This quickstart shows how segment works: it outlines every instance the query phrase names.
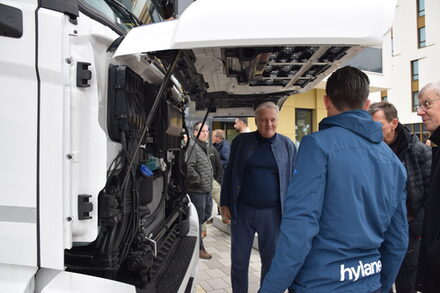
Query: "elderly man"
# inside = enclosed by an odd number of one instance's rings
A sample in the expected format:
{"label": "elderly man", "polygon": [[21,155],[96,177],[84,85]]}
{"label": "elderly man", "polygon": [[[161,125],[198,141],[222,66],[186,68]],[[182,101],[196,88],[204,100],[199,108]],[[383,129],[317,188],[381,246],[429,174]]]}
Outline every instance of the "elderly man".
{"label": "elderly man", "polygon": [[422,238],[418,271],[418,275],[419,291],[426,293],[440,292],[440,218],[439,214],[440,208],[440,153],[437,146],[440,145],[440,81],[435,83],[431,83],[422,88],[419,94],[419,105],[417,113],[421,117],[426,128],[431,134],[430,139],[432,146],[431,187],[426,208],[425,216],[422,233]]}
{"label": "elderly man", "polygon": [[236,137],[232,142],[229,163],[226,169],[223,181],[221,195],[221,206],[222,214],[228,219],[232,219],[231,228],[231,276],[233,293],[246,293],[248,289],[248,273],[250,256],[255,233],[258,233],[258,244],[262,264],[261,275],[262,281],[270,266],[279,232],[283,199],[293,172],[296,150],[292,140],[276,132],[279,113],[278,107],[273,102],[267,102],[258,106],[255,111],[255,119],[257,127],[257,132],[244,133]]}
{"label": "elderly man", "polygon": [[225,138],[225,131],[220,129],[217,129],[212,132],[212,139],[213,145],[216,149],[217,150],[224,169],[226,168],[229,159],[230,151],[230,146],[228,142]]}
{"label": "elderly man", "polygon": [[379,102],[371,105],[368,110],[372,116],[373,120],[381,123],[384,140],[403,163],[408,173],[407,188],[407,213],[409,228],[409,241],[408,250],[395,282],[397,293],[416,293],[416,288],[417,262],[418,262],[425,201],[429,193],[431,170],[431,149],[425,144],[420,142],[416,135],[412,135],[407,128],[402,125],[399,121],[396,108],[391,103],[385,102]]}
{"label": "elderly man", "polygon": [[320,122],[319,131],[304,137],[301,142],[293,178],[288,190],[284,206],[280,237],[273,261],[260,291],[278,293],[282,292],[289,287],[298,293],[343,293],[350,292],[365,293],[388,292],[391,288],[406,252],[408,243],[408,226],[406,216],[406,172],[402,164],[391,150],[384,142],[380,124],[371,120],[370,114],[364,109],[368,108],[369,80],[367,75],[354,67],[346,66],[335,71],[327,81],[324,102],[328,116]]}

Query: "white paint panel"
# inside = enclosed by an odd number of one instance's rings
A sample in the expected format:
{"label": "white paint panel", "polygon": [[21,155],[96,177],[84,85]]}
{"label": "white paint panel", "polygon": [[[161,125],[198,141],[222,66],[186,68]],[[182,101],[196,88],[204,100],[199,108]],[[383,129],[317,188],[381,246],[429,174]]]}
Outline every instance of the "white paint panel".
{"label": "white paint panel", "polygon": [[[47,268],[64,269],[64,248],[71,248],[73,242],[93,242],[96,238],[98,229],[97,214],[99,191],[105,186],[107,165],[106,157],[107,138],[99,120],[99,101],[105,98],[106,93],[107,61],[106,49],[117,36],[112,31],[83,15],[78,18],[78,25],[73,25],[64,14],[42,8],[39,13],[40,27],[40,39],[39,66],[41,78],[41,169],[41,266]],[[91,63],[89,69],[92,73],[90,87],[78,88],[76,82],[78,61]],[[93,210],[89,215],[93,218],[79,220],[77,199],[80,194],[91,195],[90,201],[93,205]],[[106,90],[99,90],[97,81]],[[46,45],[52,43],[51,47]]]}
{"label": "white paint panel", "polygon": [[347,44],[371,46],[382,44],[383,38],[392,25],[396,1],[372,0],[368,1],[360,0],[335,0],[331,1],[323,0],[275,0],[268,2],[264,0],[198,0],[188,7],[179,19],[138,27],[131,30],[120,45],[115,53],[115,57],[125,55],[143,52],[172,49],[185,49],[210,47],[282,45]]}
{"label": "white paint panel", "polygon": [[40,9],[38,14],[39,28],[38,32],[39,36],[38,45],[39,49],[38,56],[38,65],[41,83],[40,115],[40,232],[41,267],[64,269],[64,244],[63,240],[64,218],[63,210],[64,200],[63,194],[64,154],[65,143],[63,133],[65,129],[64,104],[69,101],[64,89],[65,81],[65,58],[65,44],[63,32],[65,15],[45,9]]}
{"label": "white paint panel", "polygon": [[44,272],[47,270],[43,270],[37,277],[36,288],[37,286],[37,292],[44,293],[94,293],[98,292],[113,293],[135,293],[136,291],[135,287],[131,285],[119,282],[97,277],[86,275],[62,271],[58,273],[56,272]]}
{"label": "white paint panel", "polygon": [[0,150],[2,166],[0,170],[0,184],[3,194],[0,198],[0,205],[36,207],[36,152],[37,130],[37,102],[36,98],[37,88],[35,67],[34,38],[33,7],[29,5],[23,5],[16,3],[25,1],[5,1],[1,3],[15,7],[20,5],[23,13],[23,36],[19,39],[0,36],[0,83],[1,93],[0,97],[2,105],[0,109]]}
{"label": "white paint panel", "polygon": [[[37,148],[37,87],[35,67],[35,41],[34,36],[35,32],[34,15],[35,6],[28,1],[2,1],[3,4],[19,8],[23,14],[23,36],[19,38],[12,38],[0,36],[0,83],[1,93],[0,98],[2,106],[0,108],[0,159],[1,163],[0,172],[0,185],[2,192],[0,199],[0,205],[6,210],[11,210],[23,208],[36,208]],[[37,264],[36,237],[36,220],[32,223],[18,223],[11,220],[15,218],[3,214],[5,222],[0,222],[0,263],[6,263],[33,266]]]}
{"label": "white paint panel", "polygon": [[0,292],[30,293],[33,293],[35,288],[34,276],[38,269],[37,267],[21,266],[16,265],[0,264]]}
{"label": "white paint panel", "polygon": [[[32,266],[37,266],[37,247],[36,224],[34,223],[0,222],[0,263],[15,265]],[[6,291],[0,291],[1,292],[8,292]]]}

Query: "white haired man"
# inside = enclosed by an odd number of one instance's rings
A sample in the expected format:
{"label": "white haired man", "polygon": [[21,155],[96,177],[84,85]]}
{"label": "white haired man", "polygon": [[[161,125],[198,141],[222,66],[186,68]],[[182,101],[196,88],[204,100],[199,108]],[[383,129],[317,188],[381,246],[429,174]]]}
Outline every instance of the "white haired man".
{"label": "white haired man", "polygon": [[257,131],[248,133],[242,133],[233,140],[228,164],[224,176],[221,193],[221,207],[222,215],[228,219],[232,219],[231,226],[231,279],[233,293],[246,293],[248,289],[248,282],[249,260],[255,233],[258,233],[258,244],[262,264],[261,273],[261,282],[268,270],[274,254],[277,240],[279,235],[282,206],[289,182],[293,173],[296,149],[292,141],[286,136],[276,133],[279,113],[278,107],[273,102],[267,102],[258,106],[255,111],[255,120],[257,127]]}
{"label": "white haired man", "polygon": [[418,290],[425,293],[430,293],[439,292],[440,288],[440,219],[439,215],[440,205],[440,153],[437,146],[440,145],[440,81],[435,83],[430,83],[423,87],[419,94],[419,105],[417,113],[421,117],[426,128],[431,134],[430,138],[432,149],[431,182],[430,195],[428,196],[422,232],[422,240],[420,250],[420,256],[418,270]]}

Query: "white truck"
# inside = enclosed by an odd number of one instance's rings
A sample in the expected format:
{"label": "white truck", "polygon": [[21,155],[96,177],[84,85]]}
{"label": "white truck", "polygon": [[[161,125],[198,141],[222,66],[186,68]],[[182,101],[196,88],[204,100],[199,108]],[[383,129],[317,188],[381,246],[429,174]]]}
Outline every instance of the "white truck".
{"label": "white truck", "polygon": [[[0,126],[1,151],[0,184],[0,292],[193,292],[196,284],[198,253],[198,226],[196,212],[186,194],[184,150],[181,145],[182,132],[185,128],[185,109],[191,104],[192,115],[233,116],[250,116],[257,104],[270,99],[281,106],[288,95],[309,90],[344,62],[367,46],[380,46],[383,38],[392,25],[395,0],[307,0],[197,0],[183,12],[182,1],[148,0],[126,1],[124,5],[114,0],[2,0],[0,4],[0,85],[1,89]],[[154,22],[167,18],[171,19],[146,25],[140,22]]]}

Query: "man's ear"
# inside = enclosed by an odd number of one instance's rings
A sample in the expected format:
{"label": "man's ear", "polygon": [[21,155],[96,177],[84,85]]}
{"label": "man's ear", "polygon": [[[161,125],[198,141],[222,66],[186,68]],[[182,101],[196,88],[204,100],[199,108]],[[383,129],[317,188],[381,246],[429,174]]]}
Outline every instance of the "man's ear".
{"label": "man's ear", "polygon": [[397,128],[399,122],[398,118],[393,118],[391,121],[391,123],[393,130]]}
{"label": "man's ear", "polygon": [[367,110],[369,107],[371,103],[372,102],[368,99],[367,99],[364,105],[363,110]]}
{"label": "man's ear", "polygon": [[329,109],[331,106],[331,101],[329,97],[330,96],[324,95],[324,103],[326,110],[330,110]]}

